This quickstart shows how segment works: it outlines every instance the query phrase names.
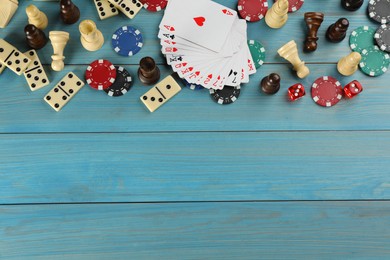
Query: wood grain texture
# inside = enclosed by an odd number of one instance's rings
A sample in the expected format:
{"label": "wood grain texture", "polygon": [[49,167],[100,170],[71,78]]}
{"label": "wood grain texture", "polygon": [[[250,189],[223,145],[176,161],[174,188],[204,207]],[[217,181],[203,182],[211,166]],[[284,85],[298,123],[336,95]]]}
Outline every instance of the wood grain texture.
{"label": "wood grain texture", "polygon": [[0,207],[1,215],[5,217],[0,228],[0,236],[4,239],[0,245],[0,257],[11,260],[16,259],[149,259],[349,259],[387,259],[390,254],[390,202],[314,202],[308,203],[292,202],[290,203],[197,203],[93,205],[6,206]]}
{"label": "wood grain texture", "polygon": [[125,134],[105,133],[101,134],[5,135],[0,136],[2,160],[0,164],[0,203],[15,203],[98,202],[188,201],[261,200],[390,199],[390,176],[388,172],[390,137],[390,132],[352,132],[348,132],[232,133],[175,133],[157,134],[153,133]]}

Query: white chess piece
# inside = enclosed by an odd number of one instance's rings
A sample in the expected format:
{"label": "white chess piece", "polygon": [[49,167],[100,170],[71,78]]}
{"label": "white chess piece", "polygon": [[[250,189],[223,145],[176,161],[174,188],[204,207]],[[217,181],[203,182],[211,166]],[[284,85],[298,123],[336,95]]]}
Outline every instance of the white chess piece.
{"label": "white chess piece", "polygon": [[293,66],[295,71],[297,71],[297,74],[299,78],[304,78],[309,75],[310,71],[305,65],[305,63],[299,58],[297,46],[295,41],[293,40],[283,46],[278,50],[278,54],[285,59],[290,62]]}
{"label": "white chess piece", "polygon": [[104,43],[104,38],[100,30],[98,30],[95,23],[91,20],[85,20],[81,22],[79,26],[79,30],[81,35],[80,39],[83,46],[86,50],[91,51],[96,51],[100,49]]}
{"label": "white chess piece", "polygon": [[353,74],[357,71],[359,63],[360,63],[361,57],[360,53],[356,52],[353,52],[348,55],[340,59],[337,65],[337,70],[338,68],[339,73],[345,76],[349,76]]}
{"label": "white chess piece", "polygon": [[5,28],[8,24],[11,19],[15,13],[18,7],[18,0],[0,0],[0,28]]}
{"label": "white chess piece", "polygon": [[46,15],[35,6],[33,5],[29,5],[26,9],[26,13],[28,17],[28,20],[29,24],[33,24],[34,25],[38,28],[42,30],[43,30],[47,27],[48,23],[48,19]]}
{"label": "white chess piece", "polygon": [[288,12],[289,4],[288,0],[279,0],[273,4],[271,8],[267,11],[265,18],[265,21],[268,26],[275,29],[280,28],[287,22],[288,18]]}
{"label": "white chess piece", "polygon": [[54,54],[51,56],[52,60],[51,66],[54,71],[59,71],[63,70],[64,66],[64,62],[62,61],[66,58],[63,55],[64,50],[67,43],[69,39],[69,34],[68,32],[60,31],[50,31],[49,36],[49,38],[53,47]]}

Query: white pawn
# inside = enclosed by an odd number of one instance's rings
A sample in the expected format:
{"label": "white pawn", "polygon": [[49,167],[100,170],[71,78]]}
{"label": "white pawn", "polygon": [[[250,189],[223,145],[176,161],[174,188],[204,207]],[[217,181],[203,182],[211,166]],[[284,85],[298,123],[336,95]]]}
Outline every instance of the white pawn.
{"label": "white pawn", "polygon": [[288,0],[279,0],[273,4],[271,8],[267,11],[265,18],[265,21],[268,26],[275,29],[280,28],[287,22],[288,18],[288,12],[289,4]]}
{"label": "white pawn", "polygon": [[38,28],[42,30],[43,30],[47,27],[48,23],[48,19],[46,15],[35,6],[33,5],[29,5],[26,9],[26,13],[28,17],[28,20],[29,24],[33,24],[34,25]]}
{"label": "white pawn", "polygon": [[64,62],[62,61],[66,58],[63,55],[64,50],[67,43],[69,39],[69,34],[68,32],[58,31],[50,31],[49,36],[49,38],[53,47],[54,54],[51,56],[52,60],[51,66],[54,71],[59,71],[63,70],[64,66]]}
{"label": "white pawn", "polygon": [[290,62],[293,66],[295,71],[297,71],[297,74],[299,78],[304,78],[309,75],[310,71],[303,61],[299,58],[297,46],[295,41],[293,40],[283,46],[278,50],[278,54],[285,59]]}
{"label": "white pawn", "polygon": [[337,70],[338,68],[339,73],[345,76],[349,76],[355,73],[358,68],[361,58],[361,54],[357,52],[353,52],[348,55],[340,59],[337,65]]}
{"label": "white pawn", "polygon": [[79,30],[81,35],[80,39],[83,46],[86,50],[91,51],[96,51],[100,49],[104,43],[104,38],[100,30],[98,30],[95,23],[91,20],[85,20],[81,22],[79,26]]}
{"label": "white pawn", "polygon": [[8,24],[11,19],[15,13],[18,7],[18,0],[0,0],[0,28],[5,28]]}

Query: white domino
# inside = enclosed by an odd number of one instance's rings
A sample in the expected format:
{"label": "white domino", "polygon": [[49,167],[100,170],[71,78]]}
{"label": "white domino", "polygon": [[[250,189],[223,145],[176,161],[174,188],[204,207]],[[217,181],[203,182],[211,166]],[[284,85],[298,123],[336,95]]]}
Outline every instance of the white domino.
{"label": "white domino", "polygon": [[2,39],[0,39],[0,62],[2,63],[17,74],[20,75],[25,71],[29,64],[30,64],[31,60],[26,56],[9,43]]}
{"label": "white domino", "polygon": [[142,3],[138,0],[109,0],[109,2],[113,4],[116,8],[126,15],[128,18],[133,19],[136,15],[142,8],[143,7]]}
{"label": "white domino", "polygon": [[94,0],[95,6],[96,8],[100,19],[102,20],[118,15],[119,12],[118,12],[117,8],[107,0]]}
{"label": "white domino", "polygon": [[61,110],[78,92],[84,85],[84,82],[79,79],[74,73],[70,72],[44,97],[44,100],[57,112]]}
{"label": "white domino", "polygon": [[156,110],[165,103],[182,90],[181,89],[181,88],[172,76],[168,76],[154,87],[142,96],[141,95],[140,99],[149,110],[150,112],[154,112]]}
{"label": "white domino", "polygon": [[43,67],[35,50],[31,50],[24,53],[24,54],[31,59],[31,62],[24,73],[24,75],[26,79],[31,90],[32,91],[34,91],[42,88],[50,83]]}

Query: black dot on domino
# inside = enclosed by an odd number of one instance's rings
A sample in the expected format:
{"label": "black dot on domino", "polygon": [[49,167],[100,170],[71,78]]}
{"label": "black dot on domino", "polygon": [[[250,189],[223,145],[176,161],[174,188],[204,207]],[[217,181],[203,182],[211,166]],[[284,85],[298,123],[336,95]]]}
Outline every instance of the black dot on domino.
{"label": "black dot on domino", "polygon": [[34,54],[33,50],[32,52],[31,50],[29,53],[30,56],[33,56]]}
{"label": "black dot on domino", "polygon": [[166,87],[168,90],[171,89],[171,85],[167,85]]}
{"label": "black dot on domino", "polygon": [[20,72],[21,70],[18,66],[16,69],[17,72]]}
{"label": "black dot on domino", "polygon": [[16,65],[17,64],[20,64],[20,60],[15,60]]}
{"label": "black dot on domino", "polygon": [[58,88],[55,88],[54,91],[55,92],[57,93],[59,90]]}
{"label": "black dot on domino", "polygon": [[42,73],[42,69],[38,69],[37,71],[40,75]]}
{"label": "black dot on domino", "polygon": [[39,65],[38,61],[34,61],[34,65],[36,66]]}
{"label": "black dot on domino", "polygon": [[35,76],[34,79],[36,81],[40,80],[39,79],[39,76]]}
{"label": "black dot on domino", "polygon": [[56,107],[54,108],[58,108],[59,106],[59,104],[57,102],[54,106]]}
{"label": "black dot on domino", "polygon": [[0,48],[0,52],[3,52],[5,50],[2,48]]}
{"label": "black dot on domino", "polygon": [[148,99],[147,96],[143,96],[143,100],[147,100]]}
{"label": "black dot on domino", "polygon": [[162,103],[163,101],[163,99],[161,98],[159,98],[159,102]]}
{"label": "black dot on domino", "polygon": [[42,83],[46,83],[48,81],[46,79],[42,79]]}
{"label": "black dot on domino", "polygon": [[63,82],[62,80],[60,83],[61,86],[64,86],[65,84],[64,80]]}
{"label": "black dot on domino", "polygon": [[62,96],[62,99],[65,100],[67,99],[67,96],[63,95],[65,96]]}
{"label": "black dot on domino", "polygon": [[152,96],[151,101],[155,101],[155,98],[153,97]]}
{"label": "black dot on domino", "polygon": [[73,94],[74,90],[73,92],[73,89],[69,89],[69,93],[72,94]]}
{"label": "black dot on domino", "polygon": [[34,84],[33,82],[30,86],[32,87],[30,88],[35,88],[36,86],[35,82]]}
{"label": "black dot on domino", "polygon": [[46,100],[51,100],[51,96],[46,96]]}
{"label": "black dot on domino", "polygon": [[75,84],[77,84],[77,86],[79,86],[83,83],[79,81]]}
{"label": "black dot on domino", "polygon": [[19,56],[19,52],[15,52],[14,54],[17,58]]}
{"label": "black dot on domino", "polygon": [[27,78],[31,78],[32,75],[29,73],[25,76],[27,76]]}
{"label": "black dot on domino", "polygon": [[26,58],[22,60],[24,61],[22,62],[27,63],[28,61],[28,59]]}

